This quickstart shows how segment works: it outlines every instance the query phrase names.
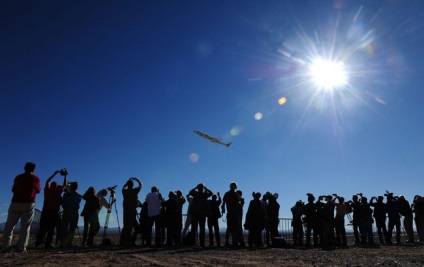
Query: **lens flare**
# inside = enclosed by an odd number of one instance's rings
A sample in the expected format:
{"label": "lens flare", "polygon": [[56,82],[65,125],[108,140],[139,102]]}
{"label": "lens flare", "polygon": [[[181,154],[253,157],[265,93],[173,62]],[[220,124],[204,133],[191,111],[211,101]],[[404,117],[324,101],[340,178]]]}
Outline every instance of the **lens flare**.
{"label": "lens flare", "polygon": [[199,158],[200,158],[198,154],[196,153],[191,153],[189,157],[190,161],[193,163],[194,163],[198,162]]}
{"label": "lens flare", "polygon": [[254,116],[255,120],[261,120],[263,118],[263,114],[261,112],[257,112]]}
{"label": "lens flare", "polygon": [[284,97],[282,97],[278,100],[278,104],[280,105],[284,105],[287,101],[288,100]]}

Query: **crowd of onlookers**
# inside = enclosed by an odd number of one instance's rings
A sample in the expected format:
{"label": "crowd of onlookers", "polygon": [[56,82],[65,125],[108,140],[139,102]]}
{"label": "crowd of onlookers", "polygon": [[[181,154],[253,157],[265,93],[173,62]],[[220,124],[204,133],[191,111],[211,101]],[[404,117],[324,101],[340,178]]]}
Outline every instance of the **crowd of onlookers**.
{"label": "crowd of onlookers", "polygon": [[[237,189],[237,182],[231,182],[228,191],[221,197],[219,191],[215,194],[202,183],[191,189],[185,197],[181,190],[170,191],[166,199],[154,185],[143,202],[137,197],[143,185],[138,178],[132,177],[122,186],[123,204],[123,224],[119,244],[123,246],[135,246],[139,237],[142,246],[152,246],[197,245],[204,247],[208,239],[209,246],[222,246],[245,247],[244,229],[248,231],[247,246],[251,248],[267,246],[278,247],[287,247],[287,242],[279,236],[279,211],[278,194],[252,192],[252,199],[248,204],[244,222],[243,218],[245,201],[242,192]],[[388,245],[392,244],[392,234],[395,229],[395,242],[401,244],[401,230],[405,232],[408,238],[407,242],[414,242],[413,220],[415,220],[419,241],[424,241],[424,198],[416,195],[411,206],[403,196],[396,196],[387,191],[385,196],[373,197],[369,200],[361,194],[355,194],[349,202],[336,194],[317,197],[308,193],[307,204],[299,199],[292,208],[293,246],[343,247],[347,245],[345,216],[352,226],[356,244],[374,245],[373,226],[374,222],[377,229],[379,243]],[[96,191],[94,187],[89,187],[83,195],[78,193],[78,182],[67,182],[67,169],[53,172],[44,185],[44,201],[35,246],[47,249],[54,247],[69,247],[74,245],[74,238],[80,215],[84,220],[84,228],[81,242],[81,246],[94,246],[95,236],[100,232],[99,213],[103,207],[107,210],[101,245],[112,244],[107,237],[107,229],[110,214],[114,204],[116,209],[115,186]],[[40,179],[34,174],[35,164],[29,161],[24,168],[25,172],[15,177],[12,189],[13,195],[3,233],[2,251],[10,251],[14,227],[20,219],[21,223],[19,238],[18,251],[25,252],[28,242],[30,228],[34,215],[36,194],[41,192]],[[219,221],[221,217],[226,223],[225,241],[221,242]],[[188,204],[186,222],[183,225],[183,205]],[[64,177],[62,185],[52,180],[58,174]],[[209,231],[209,238],[206,239],[206,224]],[[80,212],[80,205],[82,200],[86,201]],[[52,243],[56,232],[55,246]],[[109,200],[105,199],[109,193]],[[388,228],[386,223],[388,217]]]}
{"label": "crowd of onlookers", "polygon": [[[416,241],[424,241],[424,197],[416,195],[411,205],[403,195],[395,196],[390,192],[386,192],[385,196],[371,197],[370,200],[361,193],[352,196],[352,199],[347,201],[342,197],[336,194],[323,196],[319,196],[316,202],[313,194],[307,194],[308,198],[307,203],[303,203],[300,199],[291,209],[293,216],[293,237],[294,245],[303,245],[304,234],[305,235],[305,246],[311,246],[311,233],[313,233],[313,245],[326,247],[343,246],[347,246],[347,242],[345,224],[345,217],[349,218],[349,223],[353,229],[355,244],[366,245],[374,245],[373,223],[377,231],[378,240],[380,244],[391,245],[393,232],[395,232],[395,240],[396,244],[401,244],[401,234],[403,230],[407,237],[407,242],[412,243]],[[413,226],[414,219],[416,226],[419,240],[415,240]],[[306,233],[304,233],[304,226],[306,229]]]}

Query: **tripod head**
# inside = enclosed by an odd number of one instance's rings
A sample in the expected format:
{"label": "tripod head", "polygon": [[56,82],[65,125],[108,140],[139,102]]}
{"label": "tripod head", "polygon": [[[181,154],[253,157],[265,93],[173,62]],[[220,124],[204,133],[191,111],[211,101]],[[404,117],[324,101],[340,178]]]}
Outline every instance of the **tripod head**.
{"label": "tripod head", "polygon": [[117,185],[114,186],[106,188],[110,193],[111,198],[115,199],[115,193],[116,193],[115,191],[117,187]]}

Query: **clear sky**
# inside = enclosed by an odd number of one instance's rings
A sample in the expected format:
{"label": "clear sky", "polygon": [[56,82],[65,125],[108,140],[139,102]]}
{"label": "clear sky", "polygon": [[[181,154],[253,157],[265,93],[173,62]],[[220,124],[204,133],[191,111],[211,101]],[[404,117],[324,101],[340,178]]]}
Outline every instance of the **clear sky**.
{"label": "clear sky", "polygon": [[[418,0],[362,1],[358,0],[286,1],[92,1],[2,1],[0,5],[0,185],[1,221],[5,221],[14,177],[21,172],[26,161],[37,163],[36,173],[43,183],[57,169],[68,168],[70,181],[78,181],[81,195],[90,186],[100,189],[118,184],[118,212],[122,214],[122,187],[131,176],[139,177],[144,186],[138,198],[144,199],[152,186],[157,186],[166,197],[171,190],[181,189],[184,194],[201,182],[215,192],[227,192],[230,181],[236,181],[248,202],[252,191],[279,193],[280,217],[291,217],[290,209],[299,198],[305,201],[308,191],[317,195],[337,193],[349,199],[359,191],[370,197],[384,194],[386,189],[411,200],[415,194],[423,195],[424,151],[424,114],[422,78],[424,55],[424,1]],[[209,141],[195,134],[192,130],[198,130],[233,144],[229,148]],[[43,194],[38,194],[36,208],[42,209]],[[111,226],[116,226],[116,218],[111,217]]]}

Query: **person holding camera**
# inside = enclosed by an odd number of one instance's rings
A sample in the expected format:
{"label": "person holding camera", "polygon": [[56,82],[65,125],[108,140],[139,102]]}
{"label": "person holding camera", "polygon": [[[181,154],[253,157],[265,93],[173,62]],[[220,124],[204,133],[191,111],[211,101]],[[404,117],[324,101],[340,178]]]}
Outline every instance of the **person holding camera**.
{"label": "person holding camera", "polygon": [[192,221],[191,232],[196,233],[198,228],[200,228],[199,236],[200,246],[203,247],[205,246],[205,231],[206,217],[209,216],[210,212],[207,199],[213,195],[212,191],[207,188],[203,183],[199,183],[196,187],[189,191],[189,195],[193,196],[192,211],[191,209],[192,217]]}
{"label": "person holding camera", "polygon": [[303,240],[304,232],[303,227],[302,216],[304,213],[304,207],[305,207],[304,203],[300,200],[299,199],[291,209],[292,215],[292,221],[291,225],[293,228],[293,245],[296,246],[302,246],[303,244]]}
{"label": "person holding camera", "polygon": [[78,189],[78,183],[76,182],[69,183],[69,187],[65,193],[62,200],[62,204],[63,210],[61,226],[60,247],[72,247],[76,228],[77,228],[79,216],[79,209],[82,196],[75,191]]}
{"label": "person holding camera", "polygon": [[338,196],[337,194],[333,194],[334,197],[333,202],[335,204],[336,214],[335,219],[336,241],[337,245],[340,246],[347,247],[347,242],[345,226],[345,217],[349,212],[350,208],[348,204],[345,201],[344,197]]}
{"label": "person holding camera", "polygon": [[[132,239],[132,229],[136,230],[138,227],[137,217],[138,195],[142,187],[142,183],[139,179],[135,177],[131,177],[125,184],[122,189],[123,201],[123,223],[124,223],[120,242],[121,246],[135,245],[135,240]],[[136,187],[134,187],[134,181],[139,185]]]}
{"label": "person holding camera", "polygon": [[25,172],[15,177],[12,189],[13,195],[11,203],[9,207],[7,219],[6,223],[4,227],[2,249],[4,251],[10,251],[14,228],[20,219],[20,229],[18,251],[21,252],[26,252],[29,236],[31,224],[34,218],[36,194],[41,193],[40,178],[33,174],[36,166],[34,162],[26,162],[24,169]]}
{"label": "person holding camera", "polygon": [[94,237],[100,229],[100,225],[98,215],[98,211],[100,208],[100,198],[96,195],[96,191],[93,187],[89,187],[82,197],[85,201],[85,205],[81,214],[84,218],[84,226],[83,235],[82,246],[93,246]]}
{"label": "person holding camera", "polygon": [[387,243],[388,245],[392,245],[392,240],[393,230],[396,229],[396,237],[395,235],[396,242],[399,246],[401,243],[401,226],[399,210],[399,205],[397,197],[393,197],[393,193],[386,192],[385,197],[386,195],[386,212],[388,216],[388,226]]}
{"label": "person holding camera", "polygon": [[[66,169],[62,169],[61,171],[57,170],[47,179],[44,189],[44,198],[43,209],[42,209],[38,233],[37,231],[35,246],[38,247],[44,240],[44,248],[47,249],[52,248],[51,244],[53,239],[54,231],[59,222],[60,218],[59,212],[62,199],[62,194],[64,190],[67,183],[67,179],[66,177],[67,173]],[[51,181],[59,172],[64,178],[63,185],[59,185],[55,182],[50,183]]]}
{"label": "person holding camera", "polygon": [[303,210],[305,215],[304,220],[306,224],[306,234],[305,232],[306,238],[306,245],[308,248],[311,244],[311,232],[313,232],[313,242],[314,246],[318,246],[318,228],[317,224],[318,224],[317,212],[317,208],[315,202],[314,204],[315,198],[315,196],[311,193],[307,193],[308,199],[308,203],[306,203]]}
{"label": "person holding camera", "polygon": [[378,196],[378,198],[374,197],[373,196],[370,200],[370,205],[374,208],[373,212],[373,216],[375,220],[378,235],[380,244],[384,244],[385,240],[387,244],[387,237],[386,216],[386,204],[383,202],[384,198],[383,196]]}
{"label": "person holding camera", "polygon": [[146,246],[151,247],[151,239],[153,224],[155,225],[155,247],[162,247],[162,226],[163,228],[162,210],[163,196],[159,193],[159,189],[155,186],[153,186],[150,193],[146,197],[147,206],[148,214],[148,221],[146,237]]}

